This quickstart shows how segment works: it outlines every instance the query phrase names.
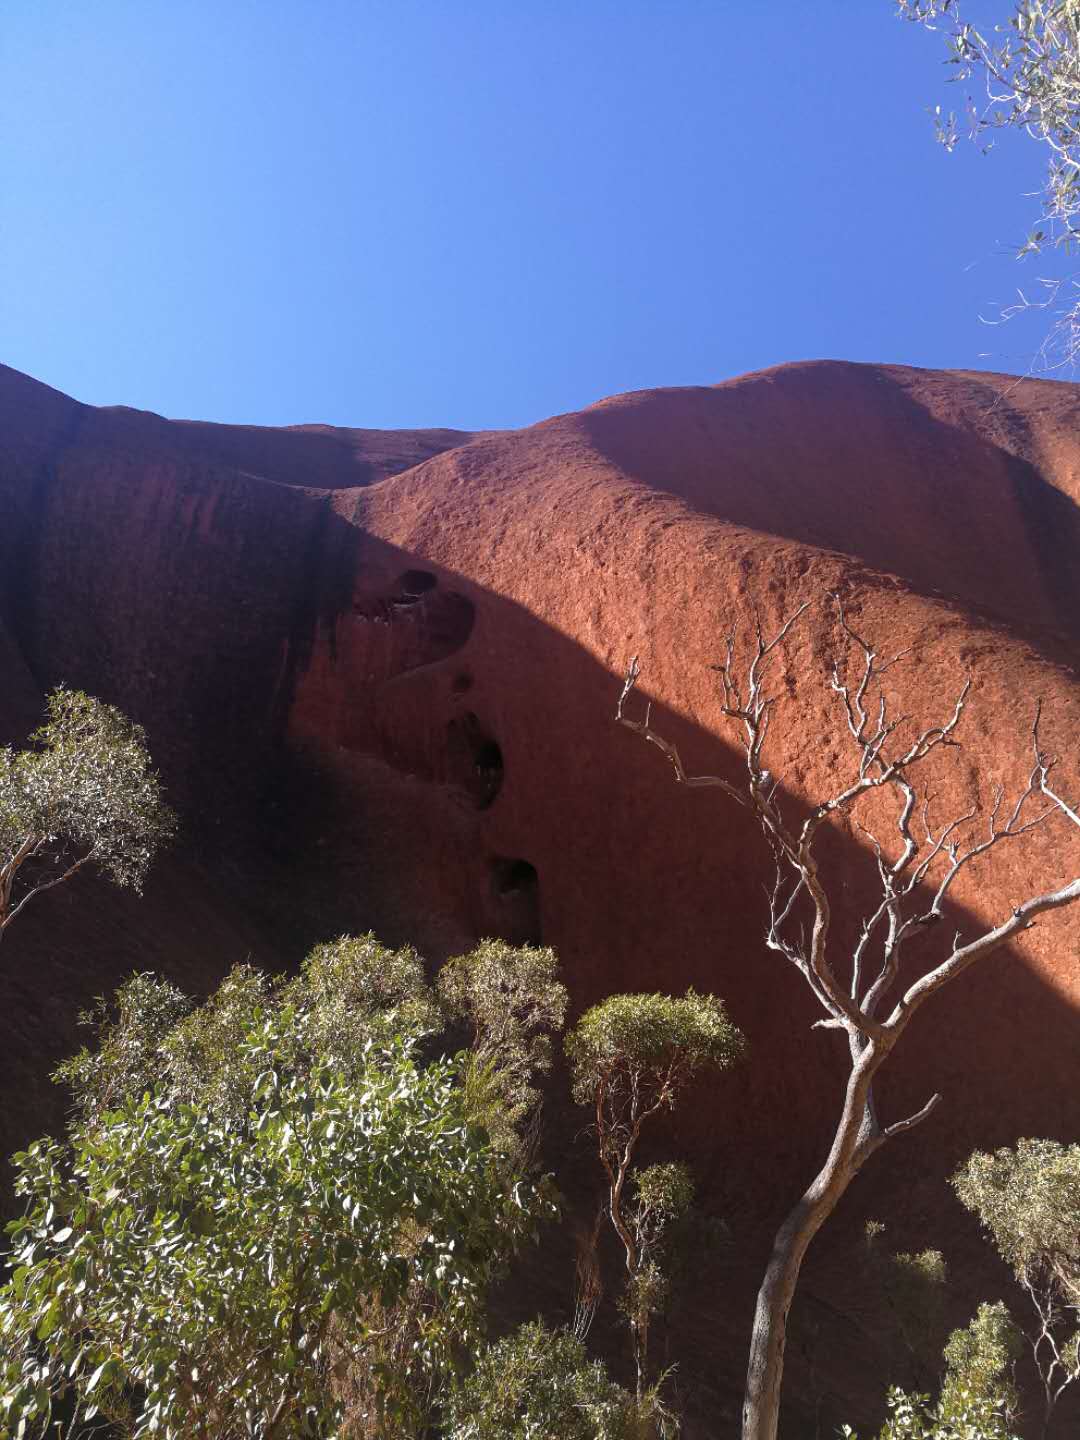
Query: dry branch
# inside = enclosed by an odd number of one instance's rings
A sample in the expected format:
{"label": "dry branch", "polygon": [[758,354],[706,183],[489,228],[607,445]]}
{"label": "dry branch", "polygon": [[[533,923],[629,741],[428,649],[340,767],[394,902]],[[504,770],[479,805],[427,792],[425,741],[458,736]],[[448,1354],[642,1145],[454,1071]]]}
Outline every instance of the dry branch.
{"label": "dry branch", "polygon": [[[713,667],[720,676],[723,715],[733,723],[746,771],[741,785],[714,775],[688,776],[675,746],[652,728],[650,704],[639,721],[626,712],[642,671],[635,656],[627,670],[615,719],[662,751],[683,785],[718,788],[755,815],[773,851],[777,870],[768,897],[765,944],[799,970],[825,1014],[814,1027],[844,1030],[849,1044],[850,1068],[844,1104],[827,1160],[779,1232],[758,1300],[744,1408],[743,1440],[775,1440],[787,1317],[805,1250],[864,1162],[888,1140],[917,1128],[939,1104],[937,1094],[911,1116],[882,1127],[872,1097],[874,1077],[923,1003],[970,967],[1034,925],[1037,917],[1080,900],[1080,878],[1015,904],[1006,918],[966,942],[957,933],[945,955],[897,993],[904,947],[936,926],[956,879],[973,861],[1035,829],[1059,813],[1080,828],[1080,814],[1050,786],[1055,760],[1040,746],[1038,706],[1032,726],[1033,763],[1026,783],[1010,804],[998,787],[980,839],[969,833],[980,812],[977,804],[935,827],[929,815],[933,798],[922,777],[940,750],[956,747],[973,683],[966,677],[944,718],[917,731],[905,746],[910,718],[892,713],[880,679],[910,652],[883,657],[850,623],[840,596],[832,595],[838,630],[857,659],[854,678],[837,662],[828,680],[842,707],[838,730],[847,735],[854,756],[850,774],[799,822],[786,815],[778,778],[765,766],[764,751],[778,697],[769,690],[770,661],[808,606],[804,604],[767,639],[756,611],[749,634],[750,663],[739,663],[739,634],[733,625],[726,636],[723,660]],[[868,840],[876,863],[878,897],[863,915],[854,947],[839,956],[832,932],[832,895],[820,871],[816,847],[824,820],[849,815]],[[883,842],[852,814],[861,800],[875,791],[892,802],[897,854],[890,860]]]}

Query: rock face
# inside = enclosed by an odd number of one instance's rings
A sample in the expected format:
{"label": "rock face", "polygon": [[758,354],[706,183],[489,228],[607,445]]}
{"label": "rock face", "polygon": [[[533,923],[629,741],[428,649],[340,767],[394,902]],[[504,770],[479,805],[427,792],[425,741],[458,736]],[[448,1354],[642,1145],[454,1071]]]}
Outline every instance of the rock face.
{"label": "rock face", "polygon": [[[612,722],[620,673],[636,652],[656,726],[677,742],[690,769],[737,774],[713,670],[728,622],[758,608],[767,627],[811,601],[783,654],[770,764],[796,809],[830,792],[851,761],[825,671],[838,649],[828,595],[841,592],[861,631],[908,655],[887,677],[898,708],[927,721],[946,714],[965,674],[975,681],[964,742],[934,774],[935,816],[944,819],[1023,781],[1037,696],[1071,793],[1080,796],[1080,386],[992,376],[821,362],[787,366],[714,387],[631,393],[512,434],[267,429],[177,423],[125,409],[92,410],[9,370],[0,370],[0,728],[17,738],[32,724],[44,689],[62,680],[113,700],[142,721],[185,823],[184,843],[158,869],[141,904],[88,883],[14,927],[2,953],[5,1082],[27,1097],[0,1137],[10,1148],[57,1113],[44,1074],[72,1045],[76,1010],[133,968],[163,968],[196,988],[248,953],[278,969],[310,941],[350,927],[416,943],[435,960],[487,933],[556,945],[577,1007],[617,989],[717,990],[751,1040],[753,1062],[688,1108],[656,1142],[694,1156],[705,1203],[742,1225],[738,1261],[720,1259],[688,1299],[680,1327],[684,1385],[714,1427],[736,1402],[750,1298],[774,1222],[824,1155],[844,1070],[841,1040],[809,1027],[815,1015],[801,980],[762,946],[767,847],[718,791],[680,791],[659,754]],[[954,1239],[961,1257],[978,1253],[942,1181],[963,1154],[1026,1134],[1077,1135],[1080,1091],[1075,1083],[1080,917],[1051,918],[928,1008],[880,1085],[886,1119],[918,1107],[935,1088],[946,1101],[924,1131],[883,1151],[835,1227],[842,1238],[875,1212],[908,1249]],[[947,936],[1004,915],[1017,900],[1078,873],[1080,838],[1050,824],[997,853],[958,887]],[[866,1319],[859,1353],[832,1294],[826,1355],[792,1343],[792,1412],[853,1415],[881,1391],[883,1341]],[[855,914],[873,862],[863,836],[841,825],[831,838],[830,868]],[[808,1278],[806,1336],[821,1331],[813,1306],[845,1264],[839,1238]],[[555,1124],[569,1138],[579,1125],[554,1103]],[[715,1286],[727,1286],[731,1303],[716,1320]]]}

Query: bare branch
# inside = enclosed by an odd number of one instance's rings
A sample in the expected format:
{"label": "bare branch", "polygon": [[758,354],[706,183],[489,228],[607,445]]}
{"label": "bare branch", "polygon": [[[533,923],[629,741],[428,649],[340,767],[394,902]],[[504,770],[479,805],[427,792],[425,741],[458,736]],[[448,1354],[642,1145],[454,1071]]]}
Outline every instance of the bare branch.
{"label": "bare branch", "polygon": [[[765,768],[764,749],[777,699],[767,689],[768,659],[806,607],[800,608],[769,641],[755,611],[751,629],[748,666],[738,665],[735,629],[727,635],[723,662],[717,665],[723,691],[723,714],[738,726],[746,767],[746,789],[737,788],[717,777],[687,777],[675,747],[651,730],[649,709],[642,721],[629,721],[623,710],[640,672],[636,660],[630,665],[616,715],[666,754],[680,783],[705,784],[724,790],[755,815],[775,855],[776,877],[767,892],[768,914],[764,943],[798,968],[824,1012],[812,1028],[846,1031],[851,1059],[843,1105],[828,1158],[778,1232],[757,1301],[744,1407],[744,1434],[774,1437],[787,1317],[806,1248],[868,1158],[886,1142],[919,1126],[941,1102],[936,1094],[917,1112],[882,1129],[873,1098],[873,1082],[916,1011],[927,999],[977,961],[1035,925],[1038,916],[1080,901],[1080,879],[1017,905],[1006,920],[965,944],[958,931],[948,956],[909,984],[885,1021],[875,1018],[898,981],[905,943],[935,927],[956,877],[979,856],[1044,824],[1058,809],[1080,829],[1080,814],[1050,786],[1054,761],[1039,746],[1037,711],[1032,734],[1034,762],[1026,783],[1008,810],[1003,790],[995,792],[983,834],[965,843],[966,828],[978,817],[977,804],[933,829],[928,792],[920,797],[917,783],[935,752],[953,746],[973,686],[966,677],[945,720],[922,729],[900,750],[896,738],[907,717],[893,717],[879,680],[907,651],[884,659],[850,624],[840,596],[833,596],[840,630],[862,656],[857,678],[848,679],[840,662],[834,665],[829,683],[843,706],[844,722],[856,751],[855,775],[833,795],[814,806],[797,827],[788,824],[779,802],[781,779]],[[862,918],[845,983],[840,984],[832,952],[832,895],[819,870],[816,840],[828,816],[851,813],[863,797],[883,790],[893,792],[899,851],[891,860],[880,837],[854,817],[873,850],[881,896]],[[1036,795],[1050,803],[1031,813]],[[922,834],[916,831],[921,799]],[[875,976],[863,993],[867,972]]]}
{"label": "bare branch", "polygon": [[0,938],[6,929],[34,898],[69,880],[94,857],[96,847],[90,849],[60,874],[49,880],[42,882],[28,890],[14,907],[5,913],[0,912]]}
{"label": "bare branch", "polygon": [[1080,827],[1080,813],[1052,789],[1048,781],[1056,764],[1056,757],[1050,755],[1042,750],[1039,735],[1042,703],[1040,699],[1036,705],[1032,728],[1032,743],[1034,758],[1033,776],[1037,777],[1039,790],[1075,825]]}
{"label": "bare branch", "polygon": [[1014,909],[1007,921],[953,951],[948,958],[909,987],[885,1025],[891,1031],[899,1031],[906,1027],[915,1011],[927,999],[973,964],[1016,936],[1033,927],[1038,916],[1071,905],[1080,899],[1080,877],[1059,889],[1030,899]]}
{"label": "bare branch", "polygon": [[1040,789],[1067,818],[1074,824],[1080,827],[1080,815],[1055,792],[1044,779],[1041,783]]}
{"label": "bare branch", "polygon": [[651,702],[646,703],[644,719],[640,721],[631,720],[624,712],[626,701],[634,689],[641,672],[637,657],[633,656],[630,662],[616,709],[616,720],[627,728],[641,735],[663,753],[671,764],[678,782],[690,788],[716,787],[721,789],[744,808],[748,803],[744,796],[732,785],[721,777],[712,775],[687,775],[676,746],[662,737],[651,728]]}
{"label": "bare branch", "polygon": [[939,1093],[934,1093],[921,1109],[905,1119],[895,1122],[884,1129],[881,1139],[884,1141],[911,1130],[921,1123],[930,1115],[940,1102],[942,1097]]}

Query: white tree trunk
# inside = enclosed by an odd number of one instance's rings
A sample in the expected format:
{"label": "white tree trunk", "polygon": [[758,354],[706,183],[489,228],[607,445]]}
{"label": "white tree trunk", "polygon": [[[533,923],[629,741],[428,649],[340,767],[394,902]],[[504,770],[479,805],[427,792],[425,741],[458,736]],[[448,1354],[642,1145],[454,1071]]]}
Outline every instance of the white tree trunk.
{"label": "white tree trunk", "polygon": [[806,1252],[818,1230],[828,1218],[865,1160],[883,1140],[874,1111],[871,1089],[873,1077],[892,1046],[863,1042],[862,1037],[852,1037],[853,1066],[848,1080],[844,1104],[828,1158],[823,1167],[778,1230],[756,1303],[743,1406],[742,1440],[777,1440],[777,1433],[786,1344],[788,1317]]}

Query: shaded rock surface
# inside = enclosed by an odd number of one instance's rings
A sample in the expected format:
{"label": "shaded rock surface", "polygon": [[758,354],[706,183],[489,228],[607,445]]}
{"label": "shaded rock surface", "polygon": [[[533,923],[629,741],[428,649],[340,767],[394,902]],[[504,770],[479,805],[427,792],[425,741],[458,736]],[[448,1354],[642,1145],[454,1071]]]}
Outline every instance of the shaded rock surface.
{"label": "shaded rock surface", "polygon": [[[812,601],[784,654],[770,762],[795,810],[834,788],[850,758],[824,674],[837,649],[826,596],[840,592],[860,630],[909,655],[887,678],[898,708],[918,717],[942,716],[966,673],[976,682],[963,749],[934,772],[935,813],[945,818],[1024,780],[1032,705],[1038,696],[1073,795],[1080,795],[1080,386],[822,361],[782,367],[717,386],[626,394],[512,434],[212,426],[83,405],[0,367],[0,733],[19,739],[35,721],[43,691],[62,680],[118,703],[142,722],[184,822],[182,842],[154,871],[143,902],[88,880],[30,910],[2,947],[1,1142],[9,1149],[58,1119],[63,1104],[46,1075],[75,1044],[77,1010],[134,969],[161,969],[196,990],[241,958],[285,968],[314,940],[360,927],[419,945],[434,961],[489,933],[558,947],[576,1008],[616,989],[717,990],[751,1040],[753,1063],[698,1094],[652,1147],[694,1158],[706,1208],[727,1215],[738,1243],[701,1256],[671,1331],[693,1435],[733,1433],[752,1295],[775,1222],[824,1153],[844,1074],[842,1040],[819,1030],[802,981],[762,947],[767,848],[717,792],[677,790],[661,757],[611,720],[622,669],[637,652],[656,725],[677,742],[690,769],[738,772],[713,671],[728,621],[757,606],[767,626]],[[880,1086],[886,1120],[918,1107],[935,1088],[946,1101],[925,1129],[878,1156],[816,1248],[794,1318],[789,1388],[792,1433],[868,1413],[903,1367],[851,1250],[868,1213],[886,1221],[897,1248],[951,1247],[959,1272],[956,1319],[1002,1285],[943,1180],[965,1153],[1029,1134],[1077,1136],[1078,921],[1050,919],[928,1009]],[[948,934],[1001,917],[1016,900],[1077,873],[1080,842],[1050,825],[997,854],[958,886]],[[556,1147],[583,1215],[596,1181],[577,1117],[555,1095],[549,1107]],[[863,837],[842,825],[830,837],[829,865],[855,914],[873,865]],[[570,1224],[563,1268],[546,1263],[521,1304],[567,1308],[571,1286]]]}

